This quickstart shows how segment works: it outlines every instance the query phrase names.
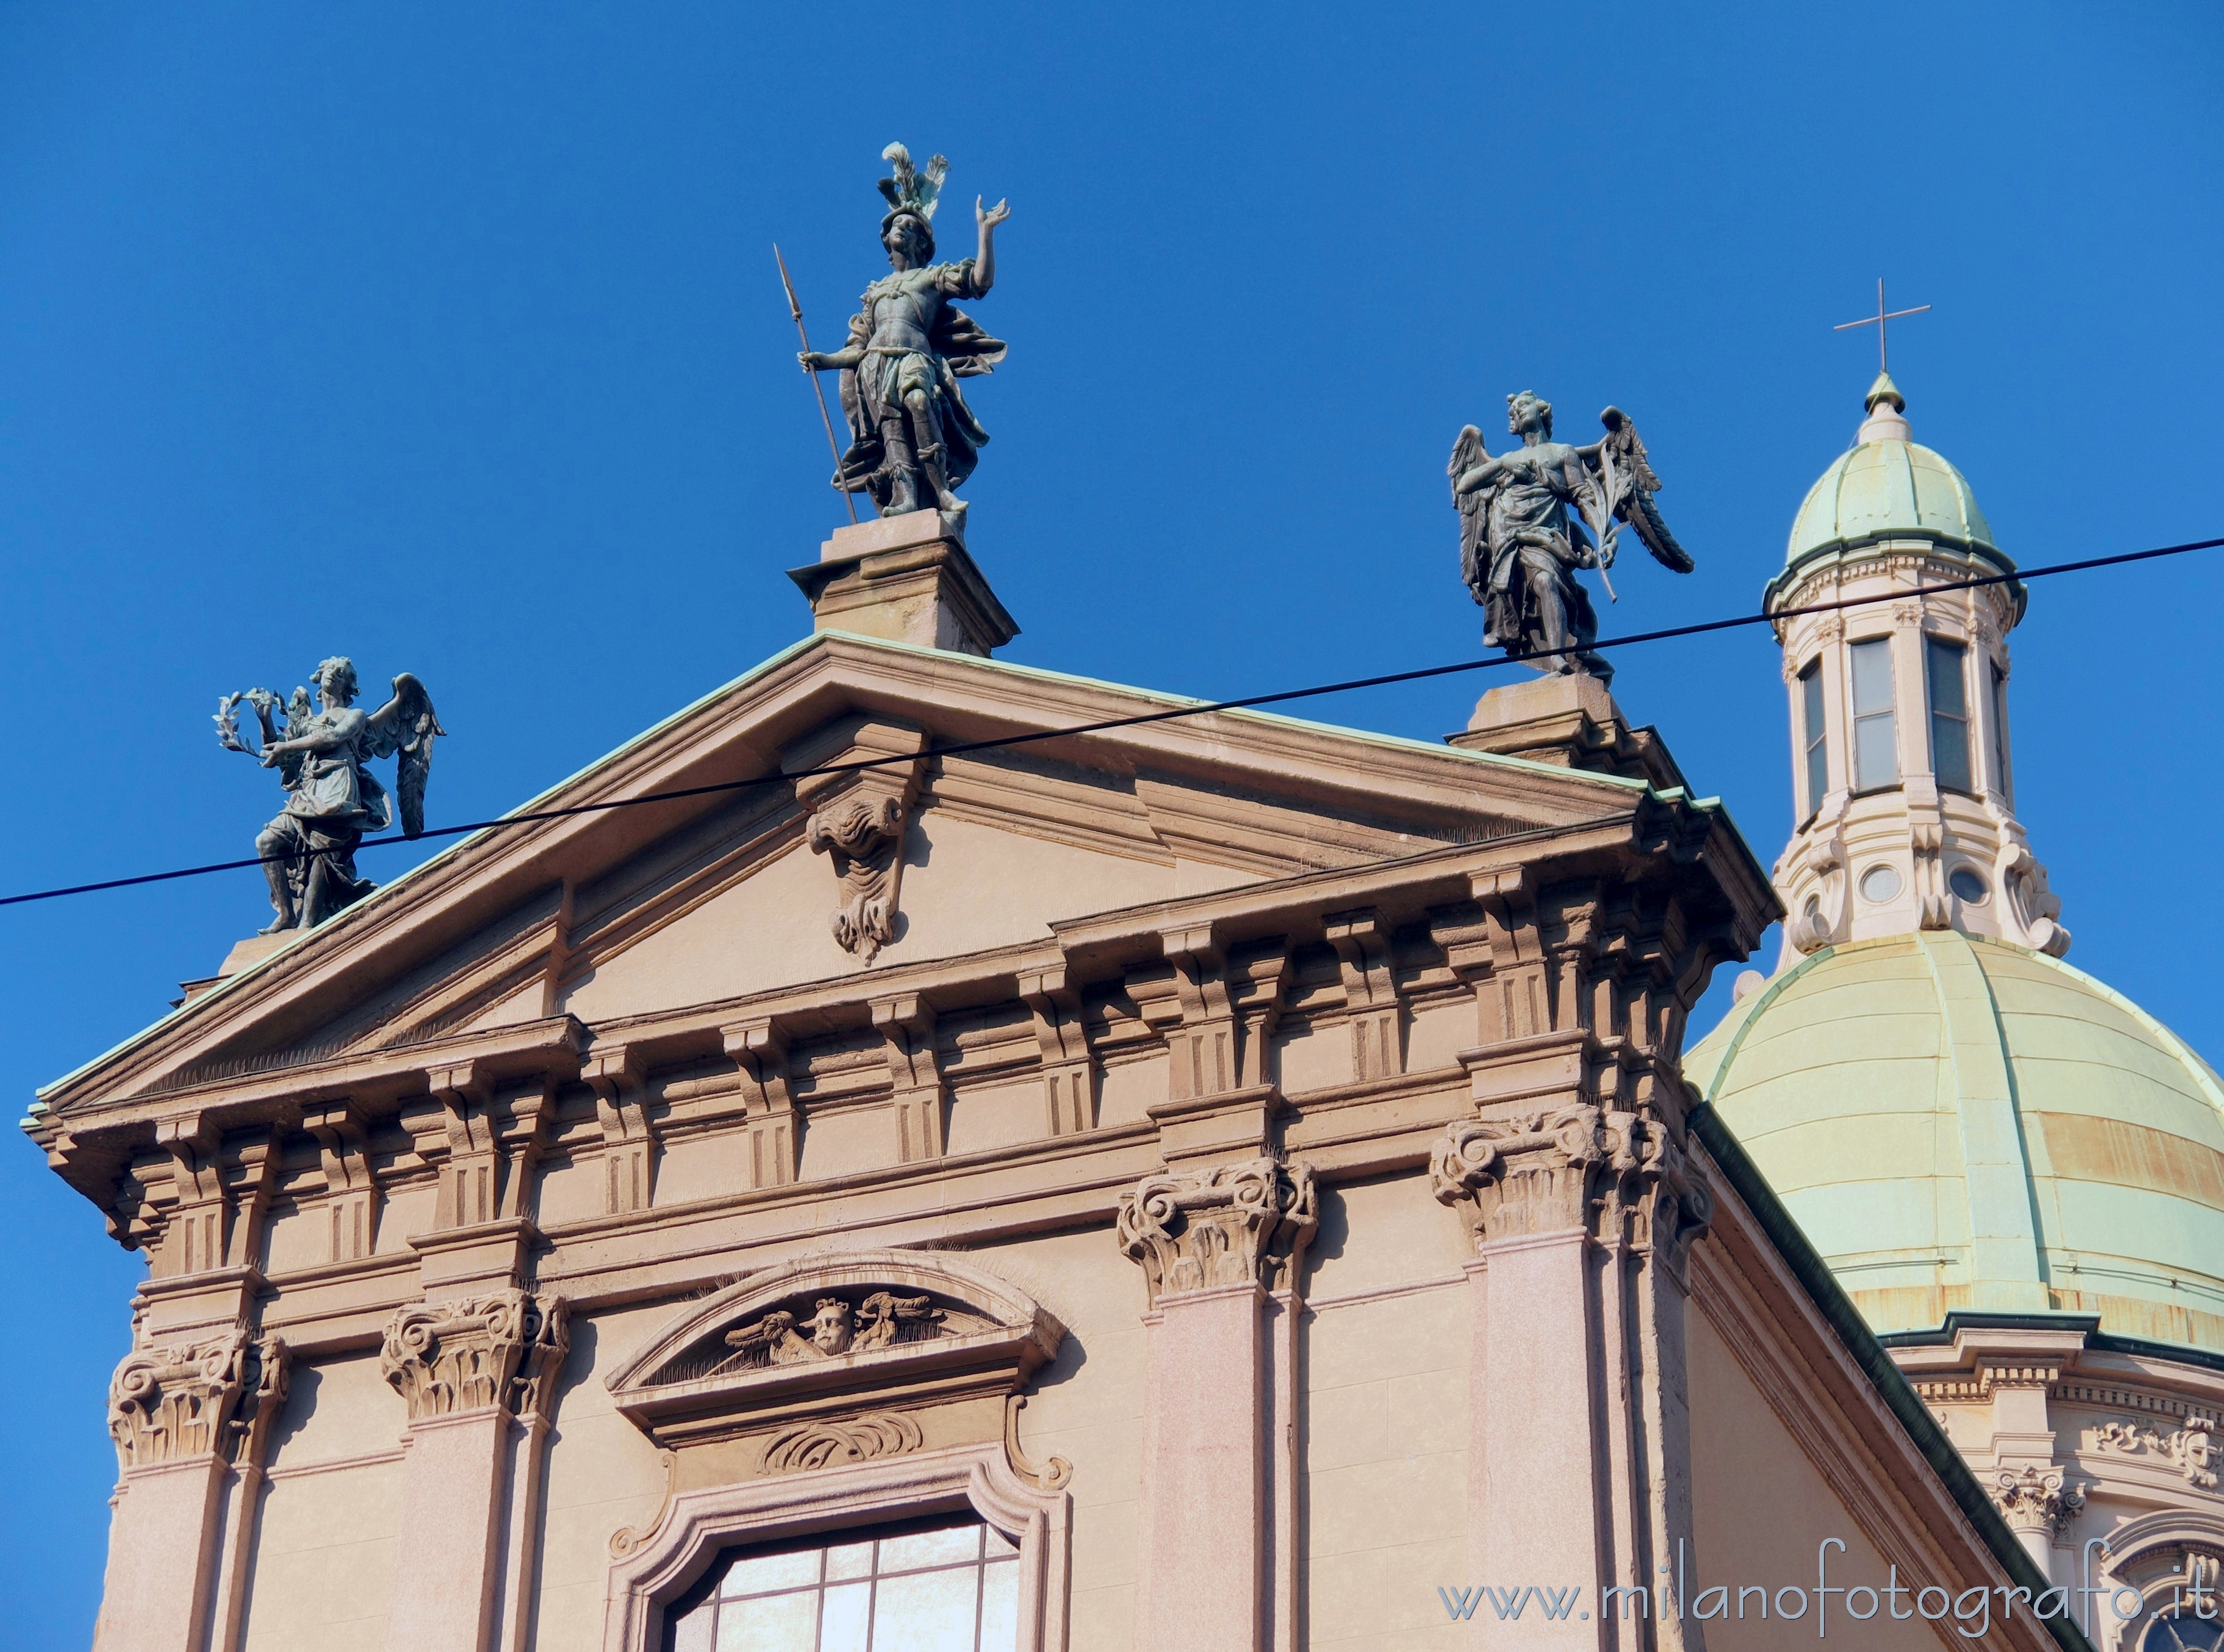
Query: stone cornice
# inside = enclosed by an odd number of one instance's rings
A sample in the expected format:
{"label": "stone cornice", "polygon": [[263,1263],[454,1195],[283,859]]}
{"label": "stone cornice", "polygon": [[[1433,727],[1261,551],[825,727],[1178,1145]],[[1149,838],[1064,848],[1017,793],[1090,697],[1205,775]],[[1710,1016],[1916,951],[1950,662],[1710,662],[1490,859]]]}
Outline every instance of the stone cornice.
{"label": "stone cornice", "polygon": [[1054,925],[1055,941],[875,970],[872,977],[811,982],[589,1029],[569,1015],[325,1058],[290,1068],[206,1080],[186,1088],[41,1115],[33,1129],[64,1173],[92,1197],[118,1172],[117,1156],[169,1119],[191,1118],[198,1128],[233,1129],[260,1123],[297,1122],[301,1111],[343,1096],[364,1113],[425,1091],[439,1070],[472,1065],[494,1085],[576,1071],[591,1038],[668,1057],[719,1047],[722,1029],[744,1019],[799,1014],[869,1020],[874,1000],[907,992],[945,1009],[1016,997],[1021,976],[1055,970],[1076,985],[1159,953],[1168,932],[1208,932],[1222,946],[1279,931],[1304,939],[1327,933],[1330,916],[1364,905],[1409,919],[1522,873],[1532,883],[1593,866],[1627,876],[1657,854],[1747,870],[1735,882],[1724,949],[1750,949],[1773,906],[1766,885],[1720,810],[1701,810],[1680,797],[1626,792],[1627,809],[1575,827],[1545,828],[1475,845],[1453,845],[1343,871],[1306,873]]}
{"label": "stone cornice", "polygon": [[[713,793],[650,806],[576,814],[468,837],[386,889],[41,1093],[46,1106],[73,1113],[90,1098],[144,1087],[237,1041],[246,1025],[315,1025],[317,1005],[336,987],[357,996],[435,955],[453,935],[483,924],[563,880],[578,880],[723,805],[731,794]],[[928,720],[947,738],[1046,731],[1180,703],[1171,697],[835,634],[820,634],[701,701],[519,810],[584,805],[777,772],[777,752],[842,710]],[[1548,827],[1584,817],[1621,787],[1595,775],[1236,711],[1040,742],[1034,750],[1114,766],[1140,761],[1202,778],[1249,772],[1293,793],[1470,818],[1480,804],[1524,824]]]}

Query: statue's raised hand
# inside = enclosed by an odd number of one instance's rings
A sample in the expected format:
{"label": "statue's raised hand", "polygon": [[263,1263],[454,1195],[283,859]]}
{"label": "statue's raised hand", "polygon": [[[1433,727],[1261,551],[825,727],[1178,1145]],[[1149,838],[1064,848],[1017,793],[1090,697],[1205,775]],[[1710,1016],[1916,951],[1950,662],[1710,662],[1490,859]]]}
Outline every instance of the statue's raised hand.
{"label": "statue's raised hand", "polygon": [[995,208],[984,208],[982,197],[976,196],[976,224],[982,230],[989,230],[1007,220],[1011,214],[1008,201],[1001,199]]}

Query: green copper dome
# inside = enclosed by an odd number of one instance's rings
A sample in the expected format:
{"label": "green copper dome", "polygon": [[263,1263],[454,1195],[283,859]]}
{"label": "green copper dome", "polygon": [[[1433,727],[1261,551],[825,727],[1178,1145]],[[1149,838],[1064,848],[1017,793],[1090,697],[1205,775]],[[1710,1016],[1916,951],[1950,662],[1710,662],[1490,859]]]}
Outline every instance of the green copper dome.
{"label": "green copper dome", "polygon": [[1939,453],[1910,440],[1904,400],[1888,376],[1880,374],[1866,400],[1870,416],[1858,432],[1856,445],[1835,461],[1810,490],[1795,519],[1788,545],[1786,569],[1831,548],[1901,536],[1922,537],[1990,552],[2006,572],[2013,570],[1993,545],[1991,530],[1964,476]]}
{"label": "green copper dome", "polygon": [[1936,1327],[1949,1310],[2097,1313],[2110,1333],[2224,1352],[2224,1093],[2215,1073],[2168,1030],[2093,977],[2044,955],[1948,930],[1857,941],[1816,952],[1751,993],[1685,1057],[1684,1074],[1728,1123],[1879,1334]]}

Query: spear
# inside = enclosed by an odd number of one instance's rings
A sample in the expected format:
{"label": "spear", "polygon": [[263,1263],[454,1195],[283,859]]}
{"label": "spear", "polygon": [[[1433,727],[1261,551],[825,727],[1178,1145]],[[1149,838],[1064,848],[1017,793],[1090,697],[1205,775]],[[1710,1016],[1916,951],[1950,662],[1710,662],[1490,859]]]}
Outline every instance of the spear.
{"label": "spear", "polygon": [[[804,351],[808,353],[810,349],[799,300],[778,246],[774,243],[775,256],[791,311]],[[822,415],[822,420],[834,459],[837,479],[841,470],[841,452],[833,432],[823,391],[816,373],[806,364],[804,370],[811,379]],[[844,500],[853,526],[858,522],[853,495],[843,489]]]}

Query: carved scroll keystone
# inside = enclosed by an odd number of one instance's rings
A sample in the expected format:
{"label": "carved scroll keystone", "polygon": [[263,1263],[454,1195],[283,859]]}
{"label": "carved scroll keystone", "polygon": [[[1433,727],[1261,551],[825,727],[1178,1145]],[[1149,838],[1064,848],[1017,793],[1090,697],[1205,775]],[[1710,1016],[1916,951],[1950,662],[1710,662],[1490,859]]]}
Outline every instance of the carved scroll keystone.
{"label": "carved scroll keystone", "polygon": [[843,903],[829,917],[836,943],[869,965],[894,937],[903,867],[903,843],[924,774],[925,732],[899,724],[864,720],[843,725],[783,754],[784,767],[804,770],[884,760],[884,766],[843,773],[808,775],[796,783],[797,800],[809,810],[804,839],[812,851],[829,854],[841,886]]}
{"label": "carved scroll keystone", "polygon": [[546,1390],[568,1346],[565,1299],[509,1289],[466,1298],[404,1306],[389,1321],[381,1352],[382,1372],[406,1401],[412,1422],[502,1405],[515,1412],[537,1411],[546,1404]]}
{"label": "carved scroll keystone", "polygon": [[745,1098],[750,1184],[755,1189],[793,1184],[797,1176],[799,1123],[788,1080],[787,1035],[773,1018],[762,1017],[730,1025],[720,1029],[724,1053],[736,1062],[741,1074]]}
{"label": "carved scroll keystone", "polygon": [[111,1382],[108,1423],[123,1472],[209,1454],[242,1461],[250,1454],[253,1437],[266,1426],[287,1394],[288,1352],[281,1339],[257,1337],[242,1327],[224,1335],[178,1347],[136,1349],[120,1363]]}
{"label": "carved scroll keystone", "polygon": [[1234,1164],[1164,1172],[1147,1176],[1119,1201],[1115,1233],[1121,1250],[1143,1268],[1152,1303],[1170,1293],[1248,1283],[1276,1288],[1317,1226],[1317,1195],[1312,1170],[1302,1162],[1283,1163],[1263,1157]]}
{"label": "carved scroll keystone", "polygon": [[594,1090],[603,1144],[605,1209],[613,1214],[647,1210],[653,1202],[656,1143],[648,1116],[646,1088],[647,1065],[639,1048],[622,1045],[591,1051],[584,1062],[581,1077]]}

